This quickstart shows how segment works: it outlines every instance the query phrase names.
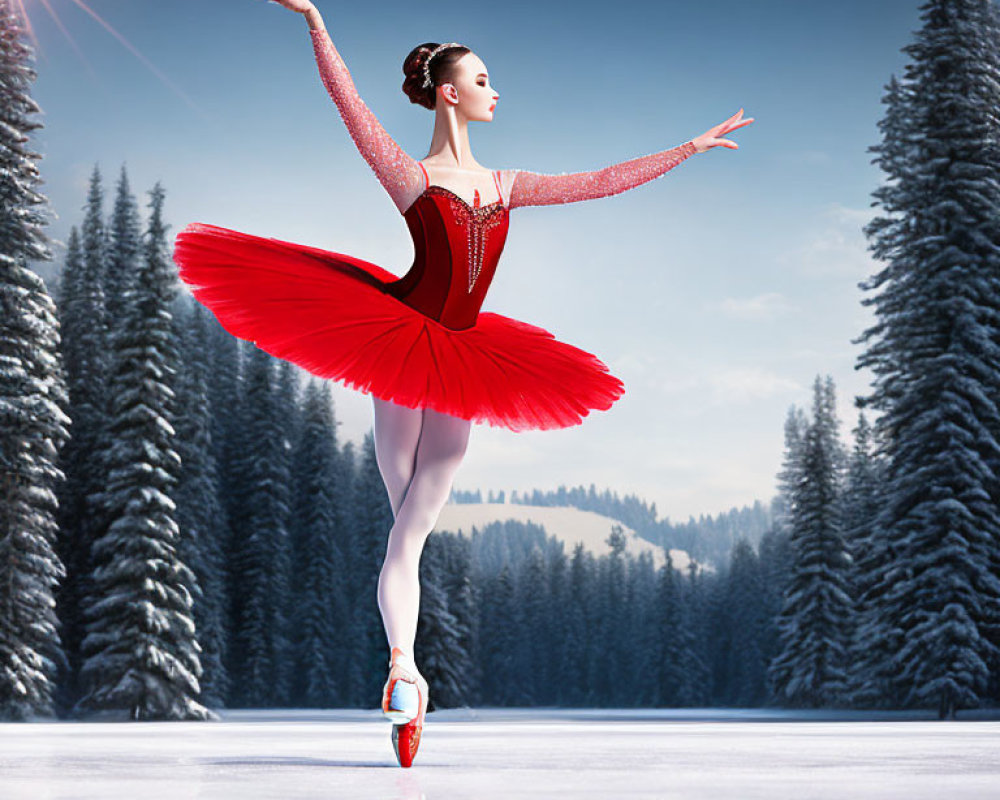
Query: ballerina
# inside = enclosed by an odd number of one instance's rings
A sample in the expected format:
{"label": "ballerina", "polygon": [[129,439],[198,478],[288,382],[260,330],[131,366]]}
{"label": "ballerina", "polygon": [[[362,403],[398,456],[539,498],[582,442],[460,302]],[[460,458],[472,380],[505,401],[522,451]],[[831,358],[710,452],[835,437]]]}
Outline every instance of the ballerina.
{"label": "ballerina", "polygon": [[473,421],[519,430],[559,428],[577,424],[592,410],[606,410],[624,393],[624,386],[596,356],[559,340],[542,327],[480,309],[503,249],[512,208],[574,202],[613,195],[655,179],[691,156],[717,146],[739,148],[723,136],[754,121],[739,113],[679,146],[590,172],[550,175],[515,169],[490,170],[478,164],[470,150],[468,122],[492,120],[498,98],[483,60],[458,42],[420,44],[403,61],[403,91],[411,101],[435,112],[429,155],[419,161],[402,151],[363,101],[311,0],[269,0],[305,16],[322,82],[336,105],[352,139],[405,220],[414,242],[415,261],[402,277],[354,256],[193,222],[177,236],[174,258],[196,299],[208,307],[229,332],[319,375],[372,395],[376,458],[394,517],[378,582],[378,602],[389,646],[389,675],[383,688],[382,713],[393,722],[392,741],[400,765],[410,767],[420,741],[428,700],[428,684],[414,663],[414,650],[420,597],[418,568],[422,549],[450,493],[453,479],[466,451]]}

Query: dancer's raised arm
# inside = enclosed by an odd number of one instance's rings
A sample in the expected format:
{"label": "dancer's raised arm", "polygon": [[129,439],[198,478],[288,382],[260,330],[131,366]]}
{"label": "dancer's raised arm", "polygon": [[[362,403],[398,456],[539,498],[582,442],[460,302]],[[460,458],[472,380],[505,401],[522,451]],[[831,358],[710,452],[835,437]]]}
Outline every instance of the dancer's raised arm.
{"label": "dancer's raised arm", "polygon": [[619,193],[643,184],[662,175],[695,153],[701,153],[715,146],[725,146],[738,150],[738,145],[728,139],[720,138],[725,134],[753,122],[753,118],[741,119],[743,112],[742,108],[736,115],[710,129],[705,133],[677,147],[615,164],[595,171],[557,174],[543,174],[521,170],[504,170],[506,182],[511,183],[509,207],[567,203],[598,198]]}
{"label": "dancer's raised arm", "polygon": [[349,71],[327,32],[320,13],[309,0],[274,0],[292,10],[304,14],[309,25],[314,52],[322,82],[336,105],[354,143],[402,214],[423,188],[422,173],[417,162],[404,151],[387,132],[359,95]]}

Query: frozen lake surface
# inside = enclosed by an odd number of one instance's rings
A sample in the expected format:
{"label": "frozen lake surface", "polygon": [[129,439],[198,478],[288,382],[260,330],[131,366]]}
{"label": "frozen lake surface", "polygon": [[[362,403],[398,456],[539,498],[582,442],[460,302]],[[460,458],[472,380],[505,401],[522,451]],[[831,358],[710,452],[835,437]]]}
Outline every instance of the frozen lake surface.
{"label": "frozen lake surface", "polygon": [[938,720],[932,714],[792,713],[766,710],[706,709],[667,710],[449,709],[429,713],[415,764],[409,770],[398,767],[389,738],[391,726],[376,710],[222,710],[222,722],[41,722],[0,724],[0,797],[4,800],[140,798],[144,800],[346,798],[370,800],[455,800],[459,798],[648,798],[797,800],[863,798],[948,800],[1000,797],[1000,720],[971,718]]}

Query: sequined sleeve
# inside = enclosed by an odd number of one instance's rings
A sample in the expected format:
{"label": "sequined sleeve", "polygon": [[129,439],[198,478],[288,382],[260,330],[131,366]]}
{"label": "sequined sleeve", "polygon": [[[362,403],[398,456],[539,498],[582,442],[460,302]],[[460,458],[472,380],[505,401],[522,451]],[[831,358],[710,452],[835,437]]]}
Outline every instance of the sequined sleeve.
{"label": "sequined sleeve", "polygon": [[381,125],[377,118],[360,97],[348,69],[325,29],[310,29],[310,34],[322,82],[336,105],[351,137],[362,155],[402,213],[423,189],[423,178],[417,161],[405,153]]}
{"label": "sequined sleeve", "polygon": [[619,193],[650,181],[662,175],[696,152],[695,146],[689,141],[677,147],[612,165],[595,171],[557,174],[543,174],[515,169],[508,208],[520,206],[558,204],[599,198]]}

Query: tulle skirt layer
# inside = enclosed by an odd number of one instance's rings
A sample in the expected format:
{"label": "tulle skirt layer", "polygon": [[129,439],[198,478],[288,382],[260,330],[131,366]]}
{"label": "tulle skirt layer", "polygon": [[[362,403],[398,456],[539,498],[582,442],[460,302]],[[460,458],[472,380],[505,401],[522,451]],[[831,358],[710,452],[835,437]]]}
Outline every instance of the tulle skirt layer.
{"label": "tulle skirt layer", "polygon": [[191,287],[196,299],[210,310],[226,330],[277,357],[296,363],[315,375],[409,408],[429,408],[470,421],[518,431],[576,426],[592,410],[607,410],[624,392],[624,385],[595,355],[561,341],[545,329],[493,312],[480,312],[474,327],[451,330],[383,291],[383,286],[399,277],[378,265],[344,254],[201,223],[191,223],[177,236],[174,255],[182,280]]}

